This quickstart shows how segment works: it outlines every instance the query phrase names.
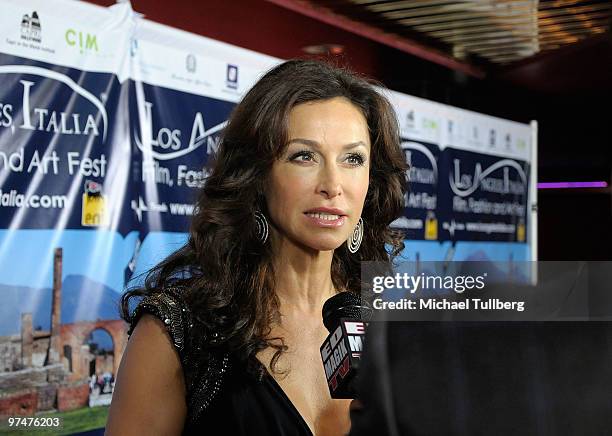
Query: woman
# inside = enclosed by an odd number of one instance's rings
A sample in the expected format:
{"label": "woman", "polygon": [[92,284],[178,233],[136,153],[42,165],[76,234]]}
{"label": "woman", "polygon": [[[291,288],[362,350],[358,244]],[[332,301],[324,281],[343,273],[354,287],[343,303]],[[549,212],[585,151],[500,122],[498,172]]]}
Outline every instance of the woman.
{"label": "woman", "polygon": [[[360,261],[389,261],[385,243],[390,245],[393,256],[403,248],[402,238],[387,226],[401,214],[406,186],[406,164],[400,147],[397,122],[390,104],[366,81],[345,70],[317,61],[291,60],[271,69],[246,95],[231,114],[210,174],[200,195],[187,244],[152,270],[147,277],[145,287],[127,293],[123,300],[123,316],[131,325],[131,336],[121,363],[107,427],[108,435],[186,433],[244,435],[276,435],[345,434],[349,431],[348,400],[331,400],[318,350],[328,333],[322,323],[322,303],[338,292],[360,292]],[[131,298],[145,296],[132,315],[128,308]]]}

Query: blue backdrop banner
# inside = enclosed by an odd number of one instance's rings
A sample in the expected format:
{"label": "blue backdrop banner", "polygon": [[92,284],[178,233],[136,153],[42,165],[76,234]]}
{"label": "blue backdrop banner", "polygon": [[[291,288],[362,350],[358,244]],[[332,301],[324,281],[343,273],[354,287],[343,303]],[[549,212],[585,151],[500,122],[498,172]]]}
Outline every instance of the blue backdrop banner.
{"label": "blue backdrop banner", "polygon": [[[106,8],[76,1],[1,0],[0,79],[0,294],[0,416],[45,413],[63,418],[72,431],[83,431],[103,425],[114,386],[114,379],[127,340],[125,324],[118,318],[117,303],[127,281],[145,271],[184,243],[196,193],[206,177],[205,163],[218,146],[219,136],[233,107],[260,75],[281,60],[150,22],[132,11],[127,2]],[[406,198],[405,216],[392,224],[407,231],[405,258],[415,260],[464,259],[528,260],[535,235],[530,226],[531,156],[535,146],[530,126],[454,108],[382,89],[394,104],[402,129],[402,143],[410,168],[411,191]]]}

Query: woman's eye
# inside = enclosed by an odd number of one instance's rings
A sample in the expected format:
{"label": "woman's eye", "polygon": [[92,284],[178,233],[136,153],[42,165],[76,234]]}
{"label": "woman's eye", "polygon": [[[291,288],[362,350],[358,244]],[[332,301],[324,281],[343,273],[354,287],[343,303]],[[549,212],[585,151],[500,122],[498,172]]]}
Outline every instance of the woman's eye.
{"label": "woman's eye", "polygon": [[314,161],[314,153],[313,153],[309,151],[302,151],[292,155],[290,159],[291,161],[304,162],[309,162]]}
{"label": "woman's eye", "polygon": [[354,166],[360,166],[364,164],[365,160],[365,159],[362,155],[358,154],[350,154],[347,159],[348,163]]}

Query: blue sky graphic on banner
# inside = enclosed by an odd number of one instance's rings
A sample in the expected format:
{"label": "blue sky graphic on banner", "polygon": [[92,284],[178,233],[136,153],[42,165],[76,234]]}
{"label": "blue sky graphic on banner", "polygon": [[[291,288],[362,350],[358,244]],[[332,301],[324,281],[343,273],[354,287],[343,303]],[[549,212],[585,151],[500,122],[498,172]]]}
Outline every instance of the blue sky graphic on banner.
{"label": "blue sky graphic on banner", "polygon": [[[125,323],[118,319],[117,302],[128,280],[139,276],[185,243],[195,197],[206,175],[206,164],[219,145],[219,136],[233,107],[262,73],[281,60],[183,32],[142,19],[125,3],[106,8],[69,0],[12,2],[0,0],[3,10],[0,21],[4,39],[0,40],[0,292],[4,301],[0,308],[0,373],[8,385],[0,414],[33,413],[95,407],[104,413],[112,395],[113,381],[127,340]],[[532,148],[530,126],[476,114],[385,90],[397,111],[402,129],[402,147],[410,166],[411,191],[406,198],[405,216],[392,224],[407,231],[405,257],[412,260],[469,259],[530,259],[531,232],[529,210],[530,159]],[[29,383],[22,371],[43,374],[55,383]],[[79,423],[81,432],[90,428],[85,420]],[[12,404],[27,404],[17,412]]]}

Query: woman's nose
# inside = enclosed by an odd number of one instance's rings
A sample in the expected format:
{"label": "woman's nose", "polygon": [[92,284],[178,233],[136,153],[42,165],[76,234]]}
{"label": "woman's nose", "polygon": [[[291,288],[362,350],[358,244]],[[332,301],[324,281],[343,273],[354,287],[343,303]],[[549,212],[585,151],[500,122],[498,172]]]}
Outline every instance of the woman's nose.
{"label": "woman's nose", "polygon": [[332,198],[342,194],[342,189],[341,176],[338,168],[334,165],[326,165],[320,172],[320,177],[317,189],[317,192],[321,194],[327,198]]}

